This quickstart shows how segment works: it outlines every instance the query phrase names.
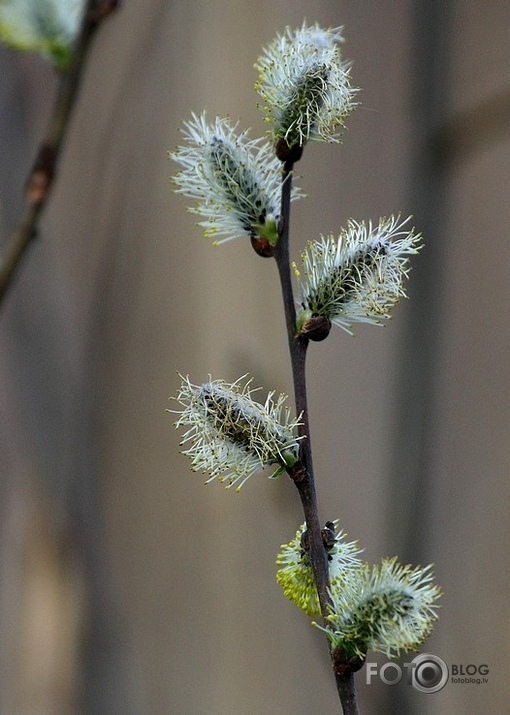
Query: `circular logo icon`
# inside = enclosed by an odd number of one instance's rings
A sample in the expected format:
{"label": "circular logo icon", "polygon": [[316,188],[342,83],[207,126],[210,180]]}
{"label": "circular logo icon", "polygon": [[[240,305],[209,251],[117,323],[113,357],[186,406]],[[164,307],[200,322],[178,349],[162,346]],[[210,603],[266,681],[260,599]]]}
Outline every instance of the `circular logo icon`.
{"label": "circular logo icon", "polygon": [[412,660],[413,667],[412,670],[412,685],[417,691],[428,693],[435,693],[439,691],[446,685],[449,675],[448,667],[444,661],[438,656],[430,654],[420,654]]}

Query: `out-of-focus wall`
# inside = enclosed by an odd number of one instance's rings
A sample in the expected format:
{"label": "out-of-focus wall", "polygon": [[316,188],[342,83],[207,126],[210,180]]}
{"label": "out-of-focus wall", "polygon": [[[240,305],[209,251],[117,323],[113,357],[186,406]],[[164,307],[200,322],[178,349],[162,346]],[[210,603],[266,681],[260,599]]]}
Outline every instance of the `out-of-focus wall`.
{"label": "out-of-focus wall", "polygon": [[[349,119],[343,146],[309,145],[297,170],[308,199],[294,204],[292,224],[293,254],[321,232],[337,231],[347,220],[413,213],[427,245],[414,262],[407,300],[386,328],[360,327],[354,340],[339,330],[309,350],[309,387],[318,490],[323,519],[339,517],[350,537],[359,539],[370,561],[395,553],[415,563],[432,562],[445,592],[439,625],[425,649],[452,664],[489,664],[489,684],[450,684],[438,694],[421,694],[407,686],[360,685],[361,712],[455,713],[505,710],[508,697],[508,525],[509,327],[507,280],[509,209],[505,191],[510,179],[508,3],[437,2],[237,2],[167,2],[132,0],[104,25],[95,43],[48,212],[0,316],[1,465],[0,508],[0,715],[73,713],[292,714],[339,711],[323,637],[282,597],[275,582],[275,554],[301,522],[298,500],[290,480],[254,476],[237,495],[190,472],[166,410],[183,371],[196,382],[211,376],[232,380],[249,371],[264,388],[290,392],[289,366],[275,265],[258,257],[242,239],[213,249],[185,211],[186,200],[172,194],[166,152],[180,142],[178,127],[191,111],[227,114],[262,134],[262,115],[256,108],[254,60],[279,29],[307,20],[346,28],[345,56],[351,58],[361,106]],[[15,224],[22,187],[51,107],[56,77],[41,61],[0,50],[1,244]]]}

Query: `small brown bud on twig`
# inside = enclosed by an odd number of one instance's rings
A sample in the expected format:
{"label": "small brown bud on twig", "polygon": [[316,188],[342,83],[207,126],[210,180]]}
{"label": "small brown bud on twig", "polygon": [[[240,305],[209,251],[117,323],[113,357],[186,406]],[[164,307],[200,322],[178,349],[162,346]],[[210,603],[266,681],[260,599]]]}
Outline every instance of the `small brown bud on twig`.
{"label": "small brown bud on twig", "polygon": [[303,146],[298,144],[293,144],[290,148],[285,139],[281,138],[275,142],[275,153],[278,159],[283,162],[292,163],[296,162],[300,160],[303,152]]}
{"label": "small brown bud on twig", "polygon": [[315,316],[305,321],[300,330],[300,334],[310,340],[318,342],[323,340],[328,337],[331,329],[331,323],[329,319],[324,316]]}
{"label": "small brown bud on twig", "polygon": [[274,257],[275,246],[266,239],[255,236],[250,237],[252,247],[257,254],[262,257]]}
{"label": "small brown bud on twig", "polygon": [[29,205],[34,206],[42,203],[45,199],[50,186],[53,180],[55,167],[55,149],[48,144],[43,144],[40,149],[27,183],[26,190],[26,198]]}
{"label": "small brown bud on twig", "polygon": [[291,478],[295,483],[299,483],[303,481],[307,476],[307,471],[305,467],[302,463],[298,461],[295,465],[286,469],[287,472]]}
{"label": "small brown bud on twig", "polygon": [[331,654],[333,670],[340,677],[345,678],[350,674],[356,672],[362,668],[366,659],[355,656],[348,658],[345,652],[342,648],[338,647],[333,649]]}

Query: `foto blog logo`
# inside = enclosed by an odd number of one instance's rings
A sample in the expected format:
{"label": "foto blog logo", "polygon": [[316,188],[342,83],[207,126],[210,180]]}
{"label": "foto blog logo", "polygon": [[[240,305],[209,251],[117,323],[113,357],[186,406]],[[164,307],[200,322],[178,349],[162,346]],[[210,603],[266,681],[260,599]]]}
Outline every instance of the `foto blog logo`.
{"label": "foto blog logo", "polygon": [[366,663],[366,683],[371,684],[373,676],[378,676],[385,685],[395,685],[401,681],[405,671],[408,682],[418,691],[426,693],[437,693],[448,683],[449,673],[448,667],[441,657],[431,654],[419,654],[411,662],[403,664],[403,669],[398,663],[388,662],[379,668],[376,663]]}

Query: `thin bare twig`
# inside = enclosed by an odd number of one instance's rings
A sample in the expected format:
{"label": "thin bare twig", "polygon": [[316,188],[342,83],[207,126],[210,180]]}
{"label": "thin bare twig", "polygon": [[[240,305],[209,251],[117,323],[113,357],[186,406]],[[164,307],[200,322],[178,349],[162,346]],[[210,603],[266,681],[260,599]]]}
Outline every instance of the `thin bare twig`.
{"label": "thin bare twig", "polygon": [[12,234],[0,267],[0,302],[3,300],[8,290],[33,238],[37,235],[39,218],[48,200],[55,178],[57,165],[64,142],[72,112],[76,102],[86,62],[94,35],[100,23],[118,7],[118,0],[88,0],[79,34],[70,64],[66,69],[61,71],[59,87],[48,129],[45,139],[41,142],[37,157],[26,182],[25,207],[17,227]]}

